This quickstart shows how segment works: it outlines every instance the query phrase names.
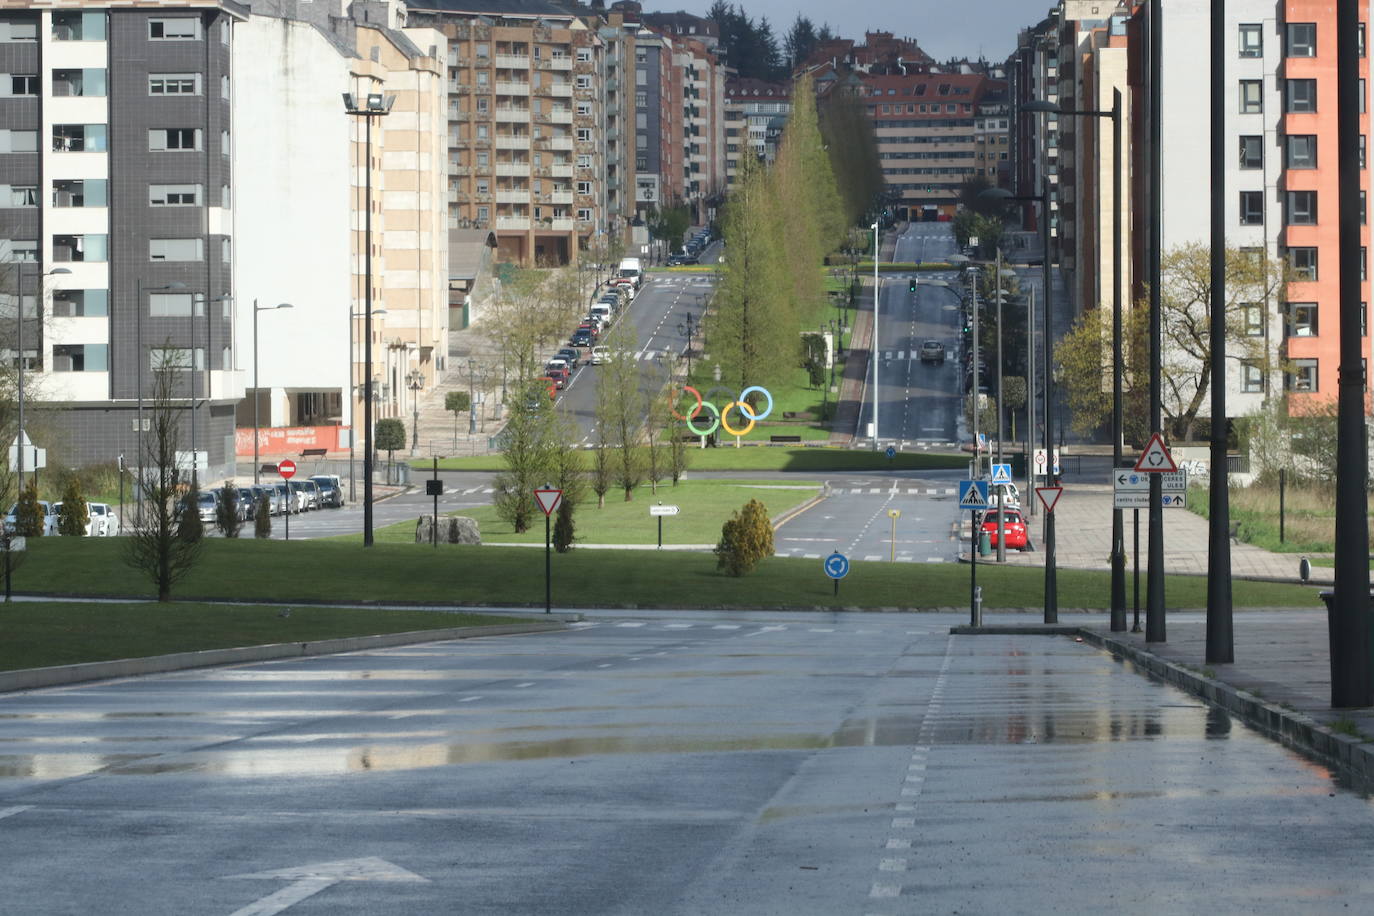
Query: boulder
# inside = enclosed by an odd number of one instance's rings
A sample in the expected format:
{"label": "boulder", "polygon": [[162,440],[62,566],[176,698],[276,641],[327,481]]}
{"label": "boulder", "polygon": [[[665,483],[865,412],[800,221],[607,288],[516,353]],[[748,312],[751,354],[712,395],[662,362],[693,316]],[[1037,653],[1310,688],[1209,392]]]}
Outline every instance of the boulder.
{"label": "boulder", "polygon": [[[444,543],[481,545],[479,526],[476,520],[468,517],[439,517],[438,542]],[[419,518],[416,531],[416,544],[431,544],[431,530],[433,523],[433,516],[426,515]]]}

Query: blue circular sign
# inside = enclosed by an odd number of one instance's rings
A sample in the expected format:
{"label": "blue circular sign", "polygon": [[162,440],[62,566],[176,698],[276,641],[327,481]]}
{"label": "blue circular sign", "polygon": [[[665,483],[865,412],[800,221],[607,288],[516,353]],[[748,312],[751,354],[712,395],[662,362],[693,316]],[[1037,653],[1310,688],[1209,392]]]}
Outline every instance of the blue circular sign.
{"label": "blue circular sign", "polygon": [[842,579],[848,574],[850,566],[849,560],[843,555],[838,552],[833,552],[830,556],[826,558],[823,565],[824,570],[827,576],[833,579]]}
{"label": "blue circular sign", "polygon": [[896,448],[890,445],[887,448],[885,452],[886,456],[889,460],[895,458],[896,452]]}

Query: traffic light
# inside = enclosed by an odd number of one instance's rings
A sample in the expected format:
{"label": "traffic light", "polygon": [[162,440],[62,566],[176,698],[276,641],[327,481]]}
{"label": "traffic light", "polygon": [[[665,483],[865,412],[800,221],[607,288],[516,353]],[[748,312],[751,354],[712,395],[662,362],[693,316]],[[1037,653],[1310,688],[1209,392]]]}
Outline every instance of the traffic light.
{"label": "traffic light", "polygon": [[917,282],[915,278],[911,278],[909,282],[909,291],[915,294],[917,286]]}

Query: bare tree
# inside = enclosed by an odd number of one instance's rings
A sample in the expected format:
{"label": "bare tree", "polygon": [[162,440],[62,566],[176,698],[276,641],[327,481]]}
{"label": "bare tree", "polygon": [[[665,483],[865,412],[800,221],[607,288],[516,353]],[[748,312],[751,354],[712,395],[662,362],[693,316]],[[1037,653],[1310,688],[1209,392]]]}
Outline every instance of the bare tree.
{"label": "bare tree", "polygon": [[142,512],[136,518],[125,544],[125,559],[129,565],[145,573],[156,587],[159,601],[170,601],[172,585],[190,573],[199,558],[202,541],[178,537],[178,498],[187,474],[179,467],[178,454],[181,438],[180,418],[184,411],[177,397],[179,373],[186,368],[184,360],[178,358],[169,343],[163,348],[164,358],[154,370],[148,432],[141,434],[141,477],[136,483],[136,492],[142,504]]}

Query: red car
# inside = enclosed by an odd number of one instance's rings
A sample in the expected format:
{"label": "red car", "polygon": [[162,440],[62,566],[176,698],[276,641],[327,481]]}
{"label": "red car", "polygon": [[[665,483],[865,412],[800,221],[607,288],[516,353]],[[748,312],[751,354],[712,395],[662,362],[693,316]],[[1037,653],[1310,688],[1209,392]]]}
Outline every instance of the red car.
{"label": "red car", "polygon": [[545,377],[551,379],[554,383],[557,389],[563,389],[566,385],[569,376],[567,370],[562,367],[551,366],[545,369]]}
{"label": "red car", "polygon": [[[1026,524],[1019,510],[1007,508],[1005,524],[1006,542],[1007,547],[1024,551],[1031,548]],[[995,549],[998,542],[999,509],[985,512],[982,518],[982,532],[988,534],[991,546]]]}

